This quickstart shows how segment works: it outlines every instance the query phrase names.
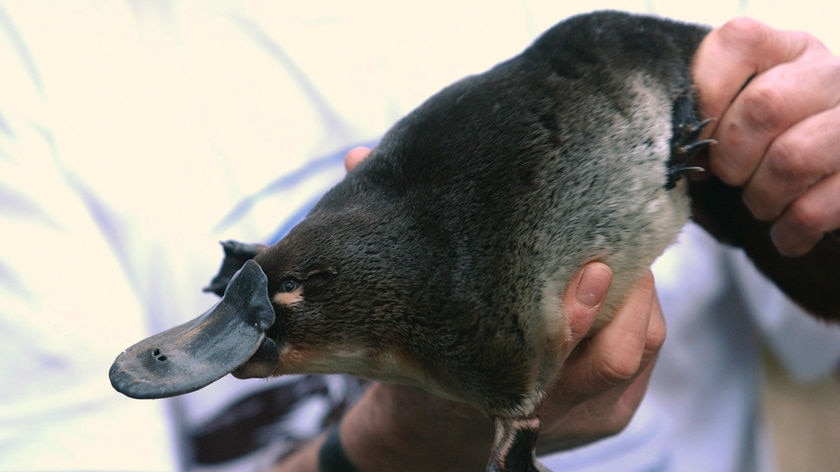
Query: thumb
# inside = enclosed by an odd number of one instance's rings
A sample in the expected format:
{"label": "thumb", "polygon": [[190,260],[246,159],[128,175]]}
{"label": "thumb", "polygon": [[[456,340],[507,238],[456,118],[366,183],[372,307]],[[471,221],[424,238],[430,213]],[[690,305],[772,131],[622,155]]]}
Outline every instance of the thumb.
{"label": "thumb", "polygon": [[571,346],[574,346],[587,335],[606,297],[613,275],[609,266],[599,262],[593,262],[585,265],[575,274],[563,296],[563,307],[571,335]]}
{"label": "thumb", "polygon": [[345,169],[349,172],[354,168],[361,162],[370,154],[371,150],[366,147],[361,146],[350,149],[344,157],[344,161]]}

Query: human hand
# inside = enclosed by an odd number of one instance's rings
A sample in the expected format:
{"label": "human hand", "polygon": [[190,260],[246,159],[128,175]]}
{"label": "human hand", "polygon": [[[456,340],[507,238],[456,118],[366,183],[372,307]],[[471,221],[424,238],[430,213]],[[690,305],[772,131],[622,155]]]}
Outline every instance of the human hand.
{"label": "human hand", "polygon": [[805,33],[779,30],[742,17],[712,31],[702,42],[695,56],[694,81],[699,91],[700,106],[705,116],[717,118],[707,131],[719,144],[710,148],[708,168],[725,183],[743,188],[742,200],[755,218],[772,222],[771,237],[779,253],[788,256],[798,256],[806,253],[828,233],[840,228],[840,60],[815,38]]}
{"label": "human hand", "polygon": [[[580,341],[565,361],[559,380],[551,387],[537,412],[542,421],[537,451],[541,454],[577,447],[619,433],[627,426],[645,395],[658,353],[665,340],[666,328],[662,310],[656,295],[653,274],[649,272],[642,278],[610,322],[590,338]],[[611,279],[611,271],[603,264],[592,263],[584,267],[572,282],[573,287],[582,280],[577,291],[568,290],[564,297],[564,309],[570,322],[577,320],[582,323],[599,310],[600,302],[595,307],[571,298],[582,295],[580,287],[588,285],[596,290]],[[594,282],[588,277],[604,277]]]}

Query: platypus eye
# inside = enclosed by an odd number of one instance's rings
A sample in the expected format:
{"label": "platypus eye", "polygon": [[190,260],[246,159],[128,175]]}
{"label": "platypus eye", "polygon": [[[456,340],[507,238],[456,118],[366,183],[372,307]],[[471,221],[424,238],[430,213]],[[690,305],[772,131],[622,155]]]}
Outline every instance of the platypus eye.
{"label": "platypus eye", "polygon": [[299,288],[300,284],[297,280],[291,279],[287,279],[282,281],[280,285],[279,291],[285,293],[289,293],[293,292]]}

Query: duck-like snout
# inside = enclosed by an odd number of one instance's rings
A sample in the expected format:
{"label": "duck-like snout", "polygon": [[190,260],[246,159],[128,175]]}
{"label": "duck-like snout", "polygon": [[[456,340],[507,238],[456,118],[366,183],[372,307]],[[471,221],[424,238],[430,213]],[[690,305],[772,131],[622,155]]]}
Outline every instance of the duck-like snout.
{"label": "duck-like snout", "polygon": [[275,314],[267,292],[267,276],[256,262],[249,259],[231,279],[223,298],[213,307],[198,318],[150,337],[128,348],[118,356],[111,367],[109,374],[112,385],[116,390],[132,398],[164,398],[195,391],[230,373],[240,378],[270,376],[274,371],[279,355],[276,343],[266,336],[266,331],[274,324]]}

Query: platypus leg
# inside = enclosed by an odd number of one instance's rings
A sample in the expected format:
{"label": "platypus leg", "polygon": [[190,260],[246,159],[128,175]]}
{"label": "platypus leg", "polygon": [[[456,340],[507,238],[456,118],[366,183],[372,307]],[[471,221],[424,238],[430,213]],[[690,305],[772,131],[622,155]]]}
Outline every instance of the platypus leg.
{"label": "platypus leg", "polygon": [[697,118],[690,92],[685,92],[674,101],[672,116],[673,135],[671,141],[671,154],[669,158],[665,188],[672,189],[683,174],[697,172],[705,172],[704,168],[691,164],[692,159],[702,150],[717,142],[713,139],[698,140],[700,135],[705,127],[714,120],[710,118],[702,121]]}
{"label": "platypus leg", "polygon": [[492,457],[485,472],[550,472],[539,463],[535,456],[535,449],[541,421],[535,416],[530,417],[513,419],[505,418],[495,418],[495,436]]}

